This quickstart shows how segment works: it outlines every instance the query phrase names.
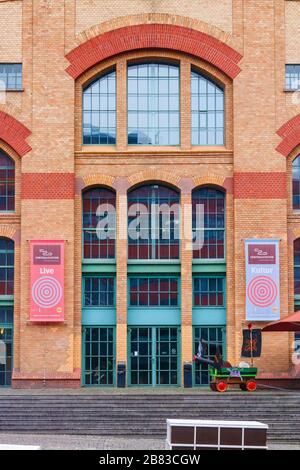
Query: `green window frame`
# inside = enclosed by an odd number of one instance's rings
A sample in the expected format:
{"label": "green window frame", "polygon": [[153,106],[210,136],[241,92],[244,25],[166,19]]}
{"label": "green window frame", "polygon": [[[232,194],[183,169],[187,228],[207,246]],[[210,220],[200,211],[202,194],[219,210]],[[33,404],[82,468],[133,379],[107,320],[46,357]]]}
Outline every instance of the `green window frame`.
{"label": "green window frame", "polygon": [[82,107],[83,111],[82,120],[83,124],[82,129],[83,134],[82,139],[84,145],[116,145],[116,71],[114,70],[99,77],[87,86],[84,89],[82,98],[83,102]]}
{"label": "green window frame", "polygon": [[4,296],[4,299],[8,297],[12,298],[14,294],[14,242],[11,240],[0,236],[0,301]]}
{"label": "green window frame", "polygon": [[150,327],[135,327],[133,326],[128,329],[128,385],[136,387],[145,386],[160,387],[169,386],[180,386],[181,374],[180,328],[169,326],[158,327],[154,326]]}
{"label": "green window frame", "polygon": [[13,367],[13,321],[14,309],[13,305],[0,305],[0,387],[10,387],[11,383]]}
{"label": "green window frame", "polygon": [[84,326],[82,331],[83,335],[82,346],[82,385],[86,387],[111,387],[116,385],[116,333],[114,327],[98,326]]}
{"label": "green window frame", "polygon": [[225,277],[217,276],[193,276],[193,303],[194,307],[204,308],[211,307],[225,307]]}
{"label": "green window frame", "polygon": [[115,307],[115,276],[95,275],[85,275],[83,278],[83,307],[86,308],[96,308],[94,307],[100,308]]}
{"label": "green window frame", "polygon": [[171,276],[143,276],[139,277],[135,276],[131,276],[129,279],[129,293],[128,297],[129,307],[156,307],[177,308],[180,304],[180,281],[179,277]]}

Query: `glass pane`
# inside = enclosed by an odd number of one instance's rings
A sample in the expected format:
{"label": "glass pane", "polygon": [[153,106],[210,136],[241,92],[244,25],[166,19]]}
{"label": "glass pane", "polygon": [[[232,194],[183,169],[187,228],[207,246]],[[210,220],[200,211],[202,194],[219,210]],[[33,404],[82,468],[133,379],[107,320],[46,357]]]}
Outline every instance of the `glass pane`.
{"label": "glass pane", "polygon": [[192,145],[224,145],[224,91],[217,85],[197,72],[192,71],[191,76],[191,89],[192,131]]}
{"label": "glass pane", "polygon": [[116,74],[114,71],[99,78],[83,90],[83,144],[104,145],[114,145],[116,142]]}
{"label": "glass pane", "polygon": [[128,66],[128,144],[133,145],[179,145],[180,137],[179,112],[179,102],[180,98],[179,89],[179,67],[174,65],[149,63],[147,64]]}

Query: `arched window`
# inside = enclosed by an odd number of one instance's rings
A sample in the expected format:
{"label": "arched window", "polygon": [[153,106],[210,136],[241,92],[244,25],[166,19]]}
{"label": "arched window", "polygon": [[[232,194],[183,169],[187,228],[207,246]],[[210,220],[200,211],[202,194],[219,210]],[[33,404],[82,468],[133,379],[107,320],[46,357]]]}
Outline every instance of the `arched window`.
{"label": "arched window", "polygon": [[11,240],[6,238],[0,237],[0,296],[12,296],[14,293],[14,242]]}
{"label": "arched window", "polygon": [[4,152],[0,149],[0,211],[15,211],[15,164],[13,160]]}
{"label": "arched window", "polygon": [[169,145],[179,145],[180,141],[180,117],[179,66],[160,63],[144,63],[146,64],[132,65],[128,67],[128,144],[143,145],[156,145],[160,146]]}
{"label": "arched window", "polygon": [[173,189],[157,184],[141,186],[128,194],[128,255],[129,259],[179,259],[179,234],[180,230],[179,217],[179,206],[180,198],[178,193]]}
{"label": "arched window", "polygon": [[102,187],[98,187],[87,190],[83,193],[83,259],[115,259],[115,239],[116,219],[115,215],[116,201],[115,193],[111,190]]}
{"label": "arched window", "polygon": [[300,295],[300,238],[299,238],[294,241],[294,295]]}
{"label": "arched window", "polygon": [[194,239],[193,246],[193,255],[194,259],[219,259],[221,260],[225,258],[225,195],[222,191],[209,187],[205,187],[194,191],[192,198],[192,215],[193,235]]}
{"label": "arched window", "polygon": [[192,70],[191,77],[191,95],[192,129],[192,145],[224,145],[224,90],[197,72]]}
{"label": "arched window", "polygon": [[116,144],[116,73],[114,71],[97,79],[86,87],[83,92],[83,144],[103,145]]}
{"label": "arched window", "polygon": [[296,158],[295,158],[292,164],[292,170],[293,190],[293,209],[295,210],[299,210],[300,208],[300,155]]}

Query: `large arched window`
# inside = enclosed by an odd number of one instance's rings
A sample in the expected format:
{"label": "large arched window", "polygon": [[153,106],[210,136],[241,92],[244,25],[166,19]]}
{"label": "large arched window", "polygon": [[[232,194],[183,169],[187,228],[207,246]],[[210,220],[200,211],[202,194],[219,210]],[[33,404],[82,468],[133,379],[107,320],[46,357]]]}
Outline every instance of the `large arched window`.
{"label": "large arched window", "polygon": [[114,144],[116,143],[116,73],[114,71],[97,79],[86,87],[83,92],[83,144],[105,145]]}
{"label": "large arched window", "polygon": [[180,198],[178,192],[171,188],[156,184],[144,185],[131,191],[128,195],[128,255],[129,259],[154,259],[158,260],[167,259],[179,259],[179,234],[180,230],[179,217],[179,206]]}
{"label": "large arched window", "polygon": [[0,212],[7,211],[14,211],[15,207],[15,164],[13,160],[4,152],[0,149]]}
{"label": "large arched window", "polygon": [[224,90],[197,72],[192,70],[191,77],[191,99],[192,121],[192,145],[198,145],[202,146],[207,145],[224,145]]}
{"label": "large arched window", "polygon": [[299,156],[295,158],[292,164],[292,168],[293,190],[293,209],[296,210],[300,210],[300,154]]}
{"label": "large arched window", "polygon": [[179,66],[160,63],[144,63],[146,64],[132,65],[128,67],[128,144],[143,145],[156,145],[160,146],[169,145],[179,145],[180,141],[180,105]]}
{"label": "large arched window", "polygon": [[193,255],[194,259],[217,259],[221,260],[225,258],[225,194],[221,191],[214,188],[206,187],[194,191],[192,198],[192,215],[193,235],[194,239],[193,244]]}
{"label": "large arched window", "polygon": [[14,242],[11,240],[0,236],[0,296],[12,296],[14,293]]}
{"label": "large arched window", "polygon": [[83,193],[83,259],[115,259],[115,254],[116,216],[115,217],[116,199],[115,193],[111,190],[102,187],[98,187],[87,190]]}

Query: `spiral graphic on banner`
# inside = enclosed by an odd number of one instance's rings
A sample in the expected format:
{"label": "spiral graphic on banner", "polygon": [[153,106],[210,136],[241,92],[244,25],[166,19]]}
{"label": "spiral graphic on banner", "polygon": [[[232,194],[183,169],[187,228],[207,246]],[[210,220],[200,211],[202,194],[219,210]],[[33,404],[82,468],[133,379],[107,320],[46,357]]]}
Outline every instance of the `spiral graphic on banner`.
{"label": "spiral graphic on banner", "polygon": [[62,288],[59,282],[55,278],[51,277],[42,277],[37,279],[33,285],[32,290],[32,297],[37,306],[43,308],[52,308],[56,306],[60,301],[62,297]]}
{"label": "spiral graphic on banner", "polygon": [[256,306],[261,307],[267,307],[271,305],[275,302],[277,295],[277,287],[274,281],[270,277],[264,276],[258,276],[253,278],[248,287],[248,296],[251,303]]}

